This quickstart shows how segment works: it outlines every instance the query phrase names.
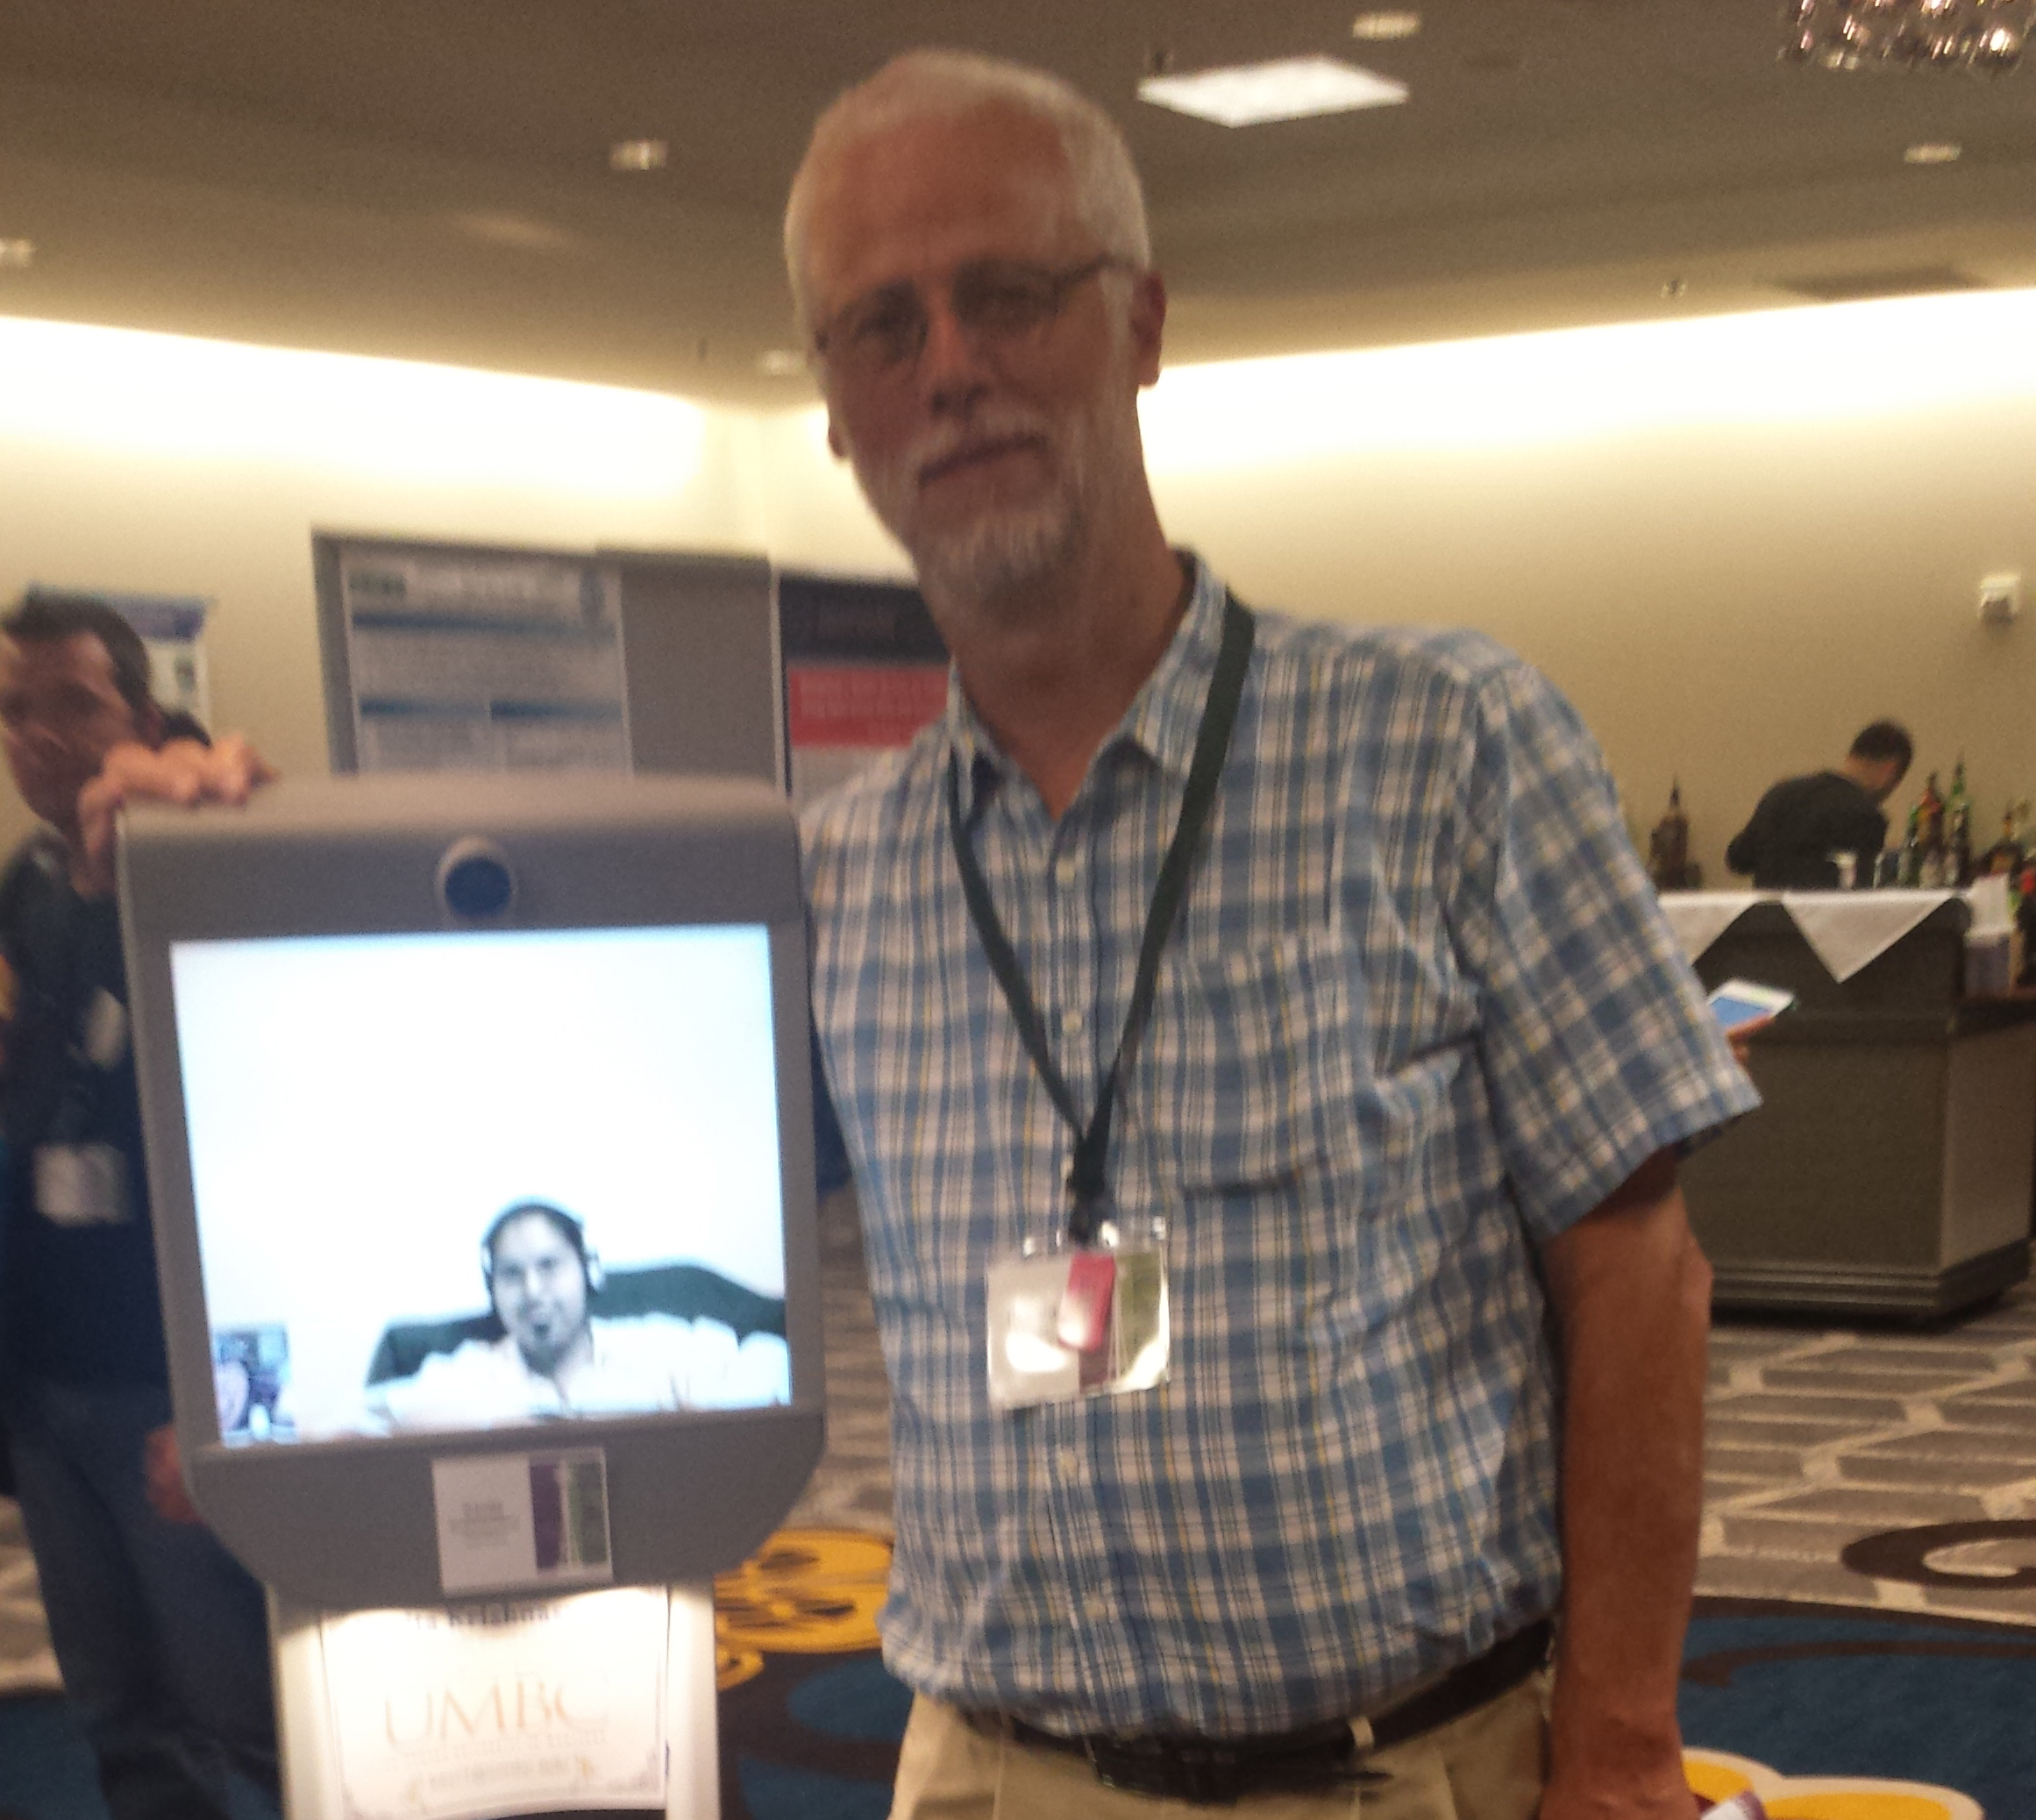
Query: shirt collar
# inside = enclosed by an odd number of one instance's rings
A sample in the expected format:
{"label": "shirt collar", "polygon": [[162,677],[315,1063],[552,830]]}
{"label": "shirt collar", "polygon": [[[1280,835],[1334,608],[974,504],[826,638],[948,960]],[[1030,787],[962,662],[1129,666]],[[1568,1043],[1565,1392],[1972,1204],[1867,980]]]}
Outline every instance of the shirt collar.
{"label": "shirt collar", "polygon": [[[1227,589],[1199,556],[1184,552],[1192,569],[1187,606],[1171,642],[1100,751],[1124,743],[1147,756],[1161,771],[1184,781],[1190,766],[1219,650]],[[980,802],[1011,768],[1011,763],[969,703],[957,672],[950,664],[944,721],[948,747],[960,771],[964,816],[972,816]]]}

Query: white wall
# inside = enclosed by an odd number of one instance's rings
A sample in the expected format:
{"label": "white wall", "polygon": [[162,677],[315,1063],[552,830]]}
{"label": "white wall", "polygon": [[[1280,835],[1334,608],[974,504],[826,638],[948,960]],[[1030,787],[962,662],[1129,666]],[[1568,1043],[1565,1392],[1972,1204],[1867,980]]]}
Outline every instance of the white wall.
{"label": "white wall", "polygon": [[[1973,609],[1982,574],[2036,571],[2036,292],[1839,308],[1176,372],[1148,399],[1147,435],[1163,514],[1173,536],[1206,551],[1252,602],[1327,619],[1474,623],[1543,665],[1599,732],[1641,837],[1679,776],[1707,881],[1722,883],[1721,847],[1770,780],[1835,760],[1859,724],[1890,714],[1916,731],[1922,765],[1945,771],[1963,750],[1988,837],[2007,794],[2036,794],[2036,625],[1982,629]],[[598,388],[0,321],[0,599],[32,580],[203,594],[217,602],[209,637],[216,714],[295,771],[324,766],[309,537],[315,528],[588,548],[599,544],[763,551],[786,565],[898,575],[904,565],[825,450],[816,412],[755,416]]]}
{"label": "white wall", "polygon": [[[1599,734],[1641,842],[1678,776],[1707,884],[1726,884],[1721,850],[1769,781],[1837,761],[1860,725],[1884,714],[1903,720],[1919,741],[1919,771],[1890,805],[1897,825],[1928,767],[1944,775],[1962,750],[1988,842],[2009,795],[2036,795],[2036,624],[1983,628],[1975,607],[1982,575],[2018,570],[2036,584],[2036,293],[1811,310],[1297,362],[1269,371],[1192,369],[1164,382],[1147,409],[1148,441],[1170,531],[1203,548],[1248,599],[1328,619],[1471,622],[1502,638],[1548,671]],[[1207,447],[1211,419],[1266,457],[1247,464]]]}
{"label": "white wall", "polygon": [[[673,399],[525,379],[0,319],[0,601],[32,582],[205,596],[213,603],[206,634],[216,723],[245,732],[286,771],[322,772],[327,765],[310,542],[315,529],[589,549],[602,544],[760,551],[755,419]],[[0,791],[0,841],[11,845],[27,822],[11,791]]]}

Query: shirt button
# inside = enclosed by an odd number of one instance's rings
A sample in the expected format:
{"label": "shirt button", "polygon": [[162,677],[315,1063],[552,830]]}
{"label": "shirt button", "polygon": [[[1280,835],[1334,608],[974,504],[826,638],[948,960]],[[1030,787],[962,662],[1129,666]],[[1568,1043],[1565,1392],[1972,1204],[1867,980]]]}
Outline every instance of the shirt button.
{"label": "shirt button", "polygon": [[1054,865],[1053,873],[1056,882],[1063,887],[1071,886],[1075,883],[1079,871],[1078,862],[1072,856],[1060,857]]}
{"label": "shirt button", "polygon": [[1071,1008],[1063,1012],[1060,1021],[1063,1032],[1070,1036],[1079,1034],[1084,1027],[1085,1020],[1083,1013],[1078,1009]]}
{"label": "shirt button", "polygon": [[1080,1458],[1073,1447],[1064,1447],[1058,1451],[1057,1462],[1061,1474],[1066,1477],[1074,1477],[1080,1470]]}

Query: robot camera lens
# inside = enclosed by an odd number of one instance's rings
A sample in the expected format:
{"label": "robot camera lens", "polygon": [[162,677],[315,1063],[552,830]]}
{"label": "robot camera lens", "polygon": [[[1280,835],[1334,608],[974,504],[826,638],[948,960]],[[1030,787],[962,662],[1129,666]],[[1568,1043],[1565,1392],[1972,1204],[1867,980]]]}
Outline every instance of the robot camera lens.
{"label": "robot camera lens", "polygon": [[505,857],[484,842],[463,842],[448,852],[439,869],[438,884],[442,902],[450,914],[464,921],[499,919],[511,908],[516,891],[514,875]]}

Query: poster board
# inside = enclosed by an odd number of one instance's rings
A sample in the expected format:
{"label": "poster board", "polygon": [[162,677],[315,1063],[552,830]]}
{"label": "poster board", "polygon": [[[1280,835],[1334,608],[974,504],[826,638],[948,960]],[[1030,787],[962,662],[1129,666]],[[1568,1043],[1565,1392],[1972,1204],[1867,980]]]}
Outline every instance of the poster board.
{"label": "poster board", "polygon": [[759,558],[650,551],[537,549],[318,531],[312,537],[329,745],[333,771],[523,771],[669,772],[743,776],[782,784],[781,704],[771,568]]}
{"label": "poster board", "polygon": [[784,682],[787,782],[795,808],[801,807],[886,752],[903,749],[920,729],[945,712],[949,664],[946,648],[917,589],[903,583],[787,572],[777,578],[778,611]]}

